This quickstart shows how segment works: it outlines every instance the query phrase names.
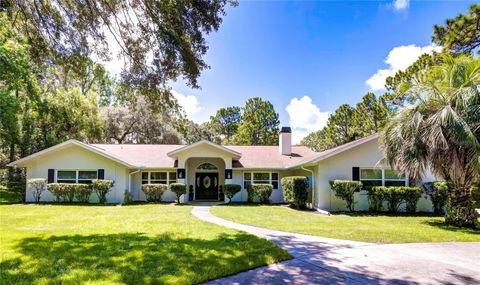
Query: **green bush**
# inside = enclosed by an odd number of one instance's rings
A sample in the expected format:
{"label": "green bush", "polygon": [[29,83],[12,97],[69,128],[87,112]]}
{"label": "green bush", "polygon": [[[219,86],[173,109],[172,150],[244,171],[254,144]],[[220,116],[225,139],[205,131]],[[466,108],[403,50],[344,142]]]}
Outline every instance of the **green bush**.
{"label": "green bush", "polygon": [[384,197],[387,203],[389,212],[394,213],[398,212],[399,210],[400,205],[404,202],[404,187],[384,187]]}
{"label": "green bush", "polygon": [[142,190],[145,194],[146,196],[146,200],[149,202],[161,202],[163,193],[167,190],[168,186],[164,184],[146,184],[142,185]]}
{"label": "green bush", "polygon": [[444,181],[434,181],[436,182],[432,182],[424,183],[423,186],[425,190],[425,191],[432,201],[434,213],[439,214],[443,213],[443,210],[447,203],[448,197],[448,186],[446,182]]}
{"label": "green bush", "polygon": [[368,189],[368,193],[369,211],[375,212],[379,212],[382,211],[383,205],[383,203],[385,199],[385,195],[386,187],[380,186],[376,186]]}
{"label": "green bush", "polygon": [[417,208],[417,204],[419,200],[423,193],[423,190],[419,187],[400,187],[398,188],[402,188],[403,194],[403,199],[406,205],[406,212],[411,213],[415,213]]}
{"label": "green bush", "polygon": [[170,184],[170,190],[176,194],[177,199],[177,203],[180,204],[180,197],[185,194],[186,194],[187,188],[187,187],[185,184],[181,183],[174,183]]}
{"label": "green bush", "polygon": [[46,184],[46,179],[42,178],[35,178],[31,179],[28,179],[27,184],[28,188],[32,189],[31,190],[36,203],[40,202],[41,194],[45,191],[46,187],[47,183]]}
{"label": "green bush", "polygon": [[248,199],[249,202],[254,202],[258,199],[259,203],[269,203],[269,199],[273,191],[273,186],[270,184],[252,184],[247,187]]}
{"label": "green bush", "polygon": [[50,183],[47,187],[50,192],[54,195],[57,202],[73,202],[75,198],[81,202],[88,203],[90,195],[92,191],[90,185],[86,184],[64,183]]}
{"label": "green bush", "polygon": [[124,204],[126,204],[127,205],[132,203],[133,201],[133,196],[132,194],[127,191],[129,190],[125,190],[124,195],[123,205]]}
{"label": "green bush", "polygon": [[223,187],[223,191],[225,195],[229,200],[229,204],[230,203],[232,199],[235,194],[241,191],[241,185],[235,184],[225,184]]}
{"label": "green bush", "polygon": [[104,204],[106,203],[106,196],[113,186],[114,185],[114,181],[110,180],[93,180],[92,185],[93,191],[97,194],[99,201],[99,203]]}
{"label": "green bush", "polygon": [[291,176],[289,177],[284,177],[281,179],[281,183],[284,194],[285,200],[289,203],[294,207],[298,209],[302,209],[306,208],[306,204],[308,197],[309,189],[309,185],[308,178],[304,176]]}
{"label": "green bush", "polygon": [[476,185],[471,187],[471,197],[473,204],[473,208],[476,209],[480,208],[480,186]]}
{"label": "green bush", "polygon": [[354,192],[362,187],[362,183],[360,181],[340,180],[332,180],[334,181],[330,181],[331,188],[334,192],[336,197],[337,197],[346,201],[347,207],[350,211],[354,211],[354,203],[355,205],[354,196]]}
{"label": "green bush", "polygon": [[85,184],[71,184],[69,185],[74,185],[74,195],[77,200],[78,201],[82,203],[88,203],[90,199],[90,197],[92,193],[92,189],[91,185]]}

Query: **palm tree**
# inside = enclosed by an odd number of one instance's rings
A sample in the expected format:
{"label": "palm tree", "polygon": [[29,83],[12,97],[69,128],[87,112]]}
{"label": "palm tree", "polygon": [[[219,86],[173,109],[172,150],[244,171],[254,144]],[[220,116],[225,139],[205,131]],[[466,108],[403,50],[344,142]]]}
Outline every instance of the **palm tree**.
{"label": "palm tree", "polygon": [[471,204],[470,189],[472,185],[480,181],[480,59],[467,56],[453,57],[445,56],[441,65],[433,67],[421,78],[416,78],[408,93],[412,100],[410,104],[401,108],[397,114],[386,126],[382,134],[382,143],[386,158],[390,164],[407,173],[416,181],[420,180],[426,169],[431,169],[437,177],[441,177],[449,184],[449,201],[445,218],[447,224],[465,227],[476,227],[475,213]]}

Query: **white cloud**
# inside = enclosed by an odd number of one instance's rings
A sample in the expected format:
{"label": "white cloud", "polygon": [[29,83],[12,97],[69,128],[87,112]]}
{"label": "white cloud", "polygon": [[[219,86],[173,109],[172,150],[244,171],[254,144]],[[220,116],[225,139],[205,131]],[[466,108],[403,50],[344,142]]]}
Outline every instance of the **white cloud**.
{"label": "white cloud", "polygon": [[307,96],[303,96],[301,99],[293,98],[287,106],[286,110],[289,115],[289,123],[292,130],[292,143],[294,144],[299,143],[301,139],[310,133],[322,129],[326,124],[329,116],[329,112],[321,112],[319,108],[313,103],[311,98]]}
{"label": "white cloud", "polygon": [[400,70],[404,70],[417,60],[422,54],[428,53],[430,54],[434,51],[438,52],[441,51],[441,47],[432,44],[424,47],[420,47],[413,45],[394,47],[389,53],[385,61],[385,63],[390,66],[386,69],[380,69],[365,82],[373,91],[380,90],[384,89],[385,82],[387,77],[395,75],[396,72]]}
{"label": "white cloud", "polygon": [[398,11],[407,9],[409,6],[409,0],[394,0],[393,3],[393,5],[394,9]]}
{"label": "white cloud", "polygon": [[182,106],[185,111],[185,112],[189,118],[191,118],[198,113],[203,109],[200,105],[197,98],[193,95],[184,95],[174,90],[172,90],[172,94],[176,99],[179,105]]}

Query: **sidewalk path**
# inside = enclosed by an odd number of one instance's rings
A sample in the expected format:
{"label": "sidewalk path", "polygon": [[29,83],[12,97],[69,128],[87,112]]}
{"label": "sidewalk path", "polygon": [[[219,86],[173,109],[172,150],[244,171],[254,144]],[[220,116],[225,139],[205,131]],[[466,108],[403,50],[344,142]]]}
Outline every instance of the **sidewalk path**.
{"label": "sidewalk path", "polygon": [[480,284],[480,243],[421,243],[399,244],[376,244],[319,237],[273,230],[235,223],[215,216],[210,213],[211,205],[206,204],[193,207],[192,214],[201,219],[222,226],[247,232],[267,239],[289,252],[294,258],[290,260],[251,270],[231,276],[208,282],[208,284]]}

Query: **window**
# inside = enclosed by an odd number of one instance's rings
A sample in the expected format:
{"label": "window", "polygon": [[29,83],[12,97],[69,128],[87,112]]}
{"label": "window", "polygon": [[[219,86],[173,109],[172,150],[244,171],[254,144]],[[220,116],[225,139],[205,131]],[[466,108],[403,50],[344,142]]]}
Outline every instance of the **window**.
{"label": "window", "polygon": [[273,188],[274,189],[278,189],[279,176],[278,173],[264,172],[245,172],[244,175],[244,189],[246,189],[248,185],[253,184],[272,184]]}
{"label": "window", "polygon": [[57,183],[83,183],[90,184],[95,179],[97,179],[97,171],[85,170],[77,171],[79,170],[58,170],[57,173]]}
{"label": "window", "polygon": [[200,165],[196,168],[199,170],[217,170],[218,168],[214,165],[210,163],[204,163]]}
{"label": "window", "polygon": [[407,179],[405,175],[399,173],[395,170],[387,169],[375,169],[362,168],[360,171],[360,179],[363,185],[362,189],[367,190],[375,186],[406,186],[407,182]]}
{"label": "window", "polygon": [[152,171],[150,172],[142,172],[141,177],[141,183],[144,184],[167,184],[176,183],[177,181],[176,176],[176,172],[166,172]]}

